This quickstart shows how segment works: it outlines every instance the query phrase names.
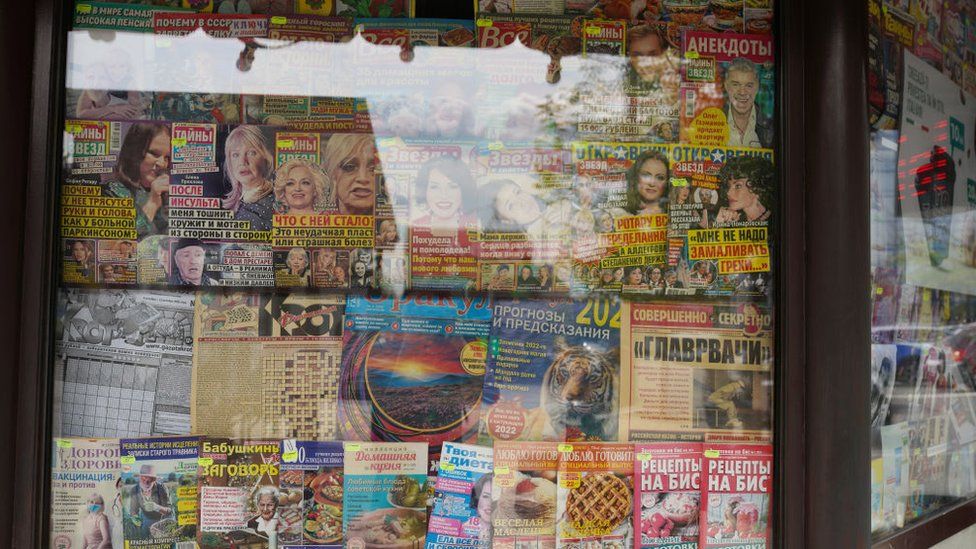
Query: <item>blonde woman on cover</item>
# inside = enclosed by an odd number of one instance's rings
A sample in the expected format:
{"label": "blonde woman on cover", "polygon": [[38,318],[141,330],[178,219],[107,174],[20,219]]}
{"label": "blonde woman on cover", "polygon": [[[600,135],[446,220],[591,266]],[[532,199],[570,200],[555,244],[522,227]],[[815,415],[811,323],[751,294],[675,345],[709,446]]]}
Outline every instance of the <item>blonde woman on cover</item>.
{"label": "blonde woman on cover", "polygon": [[83,542],[81,549],[112,549],[111,530],[108,517],[105,513],[105,507],[104,500],[101,495],[95,493],[88,499],[87,506],[88,512],[82,520]]}
{"label": "blonde woman on cover", "polygon": [[303,158],[295,158],[285,162],[279,166],[274,175],[274,194],[278,204],[280,213],[284,213],[297,215],[322,213],[331,206],[333,189],[321,168]]}
{"label": "blonde woman on cover", "polygon": [[376,147],[371,134],[334,134],[325,145],[323,167],[327,176],[334,186],[338,213],[352,215],[372,215],[374,211],[376,188],[376,176],[379,166]]}
{"label": "blonde woman on cover", "polygon": [[242,125],[231,131],[225,142],[224,176],[232,188],[221,202],[224,208],[233,212],[237,220],[249,221],[253,230],[271,230],[275,199],[270,178],[274,163],[264,136],[258,127]]}

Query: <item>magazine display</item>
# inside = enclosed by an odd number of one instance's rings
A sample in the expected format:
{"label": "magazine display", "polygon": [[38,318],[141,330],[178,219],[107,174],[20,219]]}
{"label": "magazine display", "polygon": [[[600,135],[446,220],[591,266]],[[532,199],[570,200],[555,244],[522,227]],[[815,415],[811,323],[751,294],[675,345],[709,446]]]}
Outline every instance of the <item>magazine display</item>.
{"label": "magazine display", "polygon": [[281,463],[279,481],[281,514],[298,516],[300,520],[285,527],[279,534],[279,544],[284,549],[340,549],[342,545],[344,462],[343,442],[297,441],[291,438],[281,441]]}
{"label": "magazine display", "polygon": [[597,543],[604,547],[634,547],[634,446],[629,444],[560,444],[560,458],[558,468],[557,511],[557,548],[572,548]]}
{"label": "magazine display", "polygon": [[293,438],[335,440],[338,434],[336,412],[338,397],[336,384],[339,379],[342,327],[346,299],[340,295],[288,294],[245,294],[232,293],[200,293],[196,305],[197,330],[195,338],[193,388],[193,430],[211,435],[241,438]]}
{"label": "magazine display", "polygon": [[[62,291],[59,303],[54,381],[55,393],[59,395],[54,413],[54,431],[62,436],[101,437],[127,437],[189,434],[190,428],[191,403],[187,391],[192,375],[193,327],[193,294],[181,292],[67,289]],[[116,258],[132,253],[132,248],[124,246],[115,250]]]}
{"label": "magazine display", "polygon": [[671,440],[718,440],[752,442],[765,442],[771,439],[771,424],[773,348],[772,318],[767,306],[750,303],[648,303],[626,302],[623,308],[621,327],[621,348],[628,351],[622,358],[621,417],[621,439],[636,441]]}
{"label": "magazine display", "polygon": [[429,520],[426,542],[426,548],[431,549],[461,546],[492,547],[492,519],[493,459],[491,448],[450,442],[446,442],[443,446],[439,465],[432,513]]}
{"label": "magazine display", "polygon": [[431,473],[435,470],[442,442],[476,442],[491,314],[491,301],[486,297],[451,297],[428,294],[410,294],[402,298],[349,296],[343,341],[339,407],[341,440],[365,440],[391,442],[422,442],[431,444]]}
{"label": "magazine display", "polygon": [[[705,32],[688,30],[682,33],[682,80],[680,96],[680,142],[703,146],[728,146],[758,148],[770,148],[773,144],[773,112],[775,83],[773,67],[774,54],[772,36]],[[730,48],[732,42],[736,47]]]}
{"label": "magazine display", "polygon": [[639,549],[664,549],[678,547],[697,549],[699,538],[699,517],[701,506],[702,448],[701,443],[657,443],[635,445],[635,505],[634,512],[635,538],[635,547]]}
{"label": "magazine display", "polygon": [[668,205],[669,214],[667,279],[675,281],[667,285],[665,293],[677,295],[692,294],[766,296],[770,290],[771,258],[769,229],[773,221],[776,199],[772,150],[676,145],[671,148],[671,172]]}
{"label": "magazine display", "polygon": [[496,302],[483,401],[481,440],[566,441],[618,441],[618,418],[620,401],[619,332],[616,328],[621,310],[620,302],[612,296],[601,296],[583,300],[553,300],[545,303],[529,300],[500,300]]}
{"label": "magazine display", "polygon": [[122,521],[118,487],[120,464],[118,439],[55,438],[53,447],[51,469],[50,548],[55,549],[61,547],[98,547],[100,543],[108,547],[123,547]]}
{"label": "magazine display", "polygon": [[428,450],[427,443],[345,442],[343,499],[343,537],[347,547],[379,547],[386,545],[417,547],[424,543],[427,531],[427,514],[426,510],[427,490]]}
{"label": "magazine display", "polygon": [[278,489],[281,457],[277,440],[230,439],[205,437],[201,442],[200,454],[198,543],[201,549],[230,549],[243,546],[256,549],[277,548],[279,533],[303,522],[300,511],[283,508],[283,493]]}
{"label": "magazine display", "polygon": [[704,444],[704,471],[702,481],[701,537],[699,545],[702,549],[742,547],[746,546],[764,549],[772,543],[772,447],[768,445],[716,445]]}
{"label": "magazine display", "polygon": [[557,488],[557,471],[560,458],[557,443],[500,441],[495,442],[493,447],[494,473],[492,488],[493,516],[492,548],[515,549],[519,547],[532,547],[540,549],[554,549],[556,544]]}
{"label": "magazine display", "polygon": [[570,247],[570,224],[573,207],[572,186],[572,167],[567,151],[557,147],[542,146],[529,143],[495,142],[486,147],[479,147],[477,155],[478,236],[479,242],[478,252],[481,290],[505,290],[521,292],[565,292],[569,286],[570,268],[567,258]]}
{"label": "magazine display", "polygon": [[667,146],[648,143],[620,142],[575,142],[572,149],[578,209],[573,213],[574,290],[623,291],[629,293],[661,293],[665,290],[663,272],[666,262],[668,218],[669,150]]}
{"label": "magazine display", "polygon": [[170,437],[162,438],[120,439],[121,482],[120,487],[124,542],[126,548],[165,549],[192,547],[197,535],[198,513],[198,462],[200,447],[200,437]]}
{"label": "magazine display", "polygon": [[189,11],[178,7],[127,3],[101,2],[80,2],[75,2],[72,24],[73,30],[111,30],[135,32],[153,32],[153,17],[155,12],[160,11],[170,12]]}

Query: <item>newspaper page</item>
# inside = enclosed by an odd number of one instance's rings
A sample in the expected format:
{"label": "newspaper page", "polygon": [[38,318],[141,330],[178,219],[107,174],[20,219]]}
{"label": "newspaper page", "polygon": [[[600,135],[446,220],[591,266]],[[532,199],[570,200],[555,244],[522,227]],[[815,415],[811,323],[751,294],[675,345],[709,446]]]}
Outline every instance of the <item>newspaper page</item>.
{"label": "newspaper page", "polygon": [[54,549],[80,547],[123,547],[122,519],[119,492],[117,486],[121,465],[119,459],[119,439],[55,438],[53,444],[51,471],[50,547]]}
{"label": "newspaper page", "polygon": [[131,437],[190,433],[190,407],[189,392],[192,374],[193,328],[193,294],[181,292],[67,289],[62,291],[59,301],[55,372],[55,392],[59,395],[54,415],[54,432],[64,436],[95,437]]}
{"label": "newspaper page", "polygon": [[771,312],[766,306],[749,303],[648,303],[624,302],[621,325],[621,348],[626,350],[622,357],[621,418],[621,439],[643,442],[666,440],[767,442],[771,437],[772,369],[774,362]]}
{"label": "newspaper page", "polygon": [[334,440],[336,436],[336,405],[345,297],[334,295],[206,293],[200,295],[196,305],[197,328],[194,339],[193,430],[215,436],[242,438],[260,437]]}

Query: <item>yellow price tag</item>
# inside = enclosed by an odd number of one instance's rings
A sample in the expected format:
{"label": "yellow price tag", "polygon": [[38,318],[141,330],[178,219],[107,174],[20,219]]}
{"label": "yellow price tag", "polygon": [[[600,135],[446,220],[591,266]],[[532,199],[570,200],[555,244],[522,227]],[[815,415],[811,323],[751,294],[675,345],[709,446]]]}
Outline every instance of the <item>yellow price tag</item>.
{"label": "yellow price tag", "polygon": [[637,454],[636,455],[637,459],[642,462],[646,461],[650,461],[652,458],[652,454],[649,452],[641,452]]}
{"label": "yellow price tag", "polygon": [[298,451],[291,451],[289,452],[284,452],[282,455],[282,461],[289,463],[295,463],[298,459]]}
{"label": "yellow price tag", "polygon": [[503,149],[504,148],[504,144],[502,142],[496,141],[488,144],[488,149],[492,151],[498,151]]}
{"label": "yellow price tag", "polygon": [[363,24],[359,24],[355,26],[354,32],[358,34],[363,32],[365,28]]}
{"label": "yellow price tag", "polygon": [[120,463],[124,465],[130,465],[135,463],[136,459],[134,455],[127,455],[125,456],[121,456],[120,459]]}
{"label": "yellow price tag", "polygon": [[346,450],[351,451],[357,451],[361,450],[361,444],[357,443],[346,443],[345,448]]}
{"label": "yellow price tag", "polygon": [[83,129],[82,125],[78,124],[66,124],[65,128],[68,133],[74,134],[78,134],[82,133]]}
{"label": "yellow price tag", "polygon": [[876,289],[876,293],[877,295],[881,295],[884,293],[882,287],[877,287]]}
{"label": "yellow price tag", "polygon": [[573,446],[570,444],[566,444],[564,443],[557,446],[557,450],[562,453],[566,453],[574,451],[573,450]]}
{"label": "yellow price tag", "polygon": [[287,24],[287,18],[283,16],[272,16],[270,19],[271,24],[278,25],[283,25]]}
{"label": "yellow price tag", "polygon": [[280,148],[289,148],[294,147],[294,140],[290,139],[282,139],[277,141],[277,146]]}
{"label": "yellow price tag", "polygon": [[671,178],[671,182],[672,186],[679,187],[684,187],[688,186],[688,180],[685,178]]}
{"label": "yellow price tag", "polygon": [[597,36],[599,35],[601,31],[600,27],[594,26],[587,26],[584,31],[587,35],[592,36]]}
{"label": "yellow price tag", "polygon": [[685,58],[690,59],[696,59],[700,57],[697,51],[690,51],[685,53]]}
{"label": "yellow price tag", "polygon": [[93,7],[89,4],[77,4],[76,7],[76,12],[84,14],[91,13]]}
{"label": "yellow price tag", "polygon": [[57,439],[57,447],[66,449],[72,447],[72,441],[64,439]]}
{"label": "yellow price tag", "polygon": [[212,465],[213,463],[213,459],[209,457],[201,457],[199,458],[198,459],[198,465],[202,467],[208,467]]}
{"label": "yellow price tag", "polygon": [[453,471],[456,469],[456,465],[452,463],[448,462],[444,462],[446,463],[441,463],[441,467],[440,465],[441,470],[446,471],[448,472]]}
{"label": "yellow price tag", "polygon": [[182,147],[187,145],[187,139],[184,137],[176,137],[171,139],[172,146],[175,147]]}
{"label": "yellow price tag", "polygon": [[493,26],[493,22],[491,19],[485,18],[480,18],[476,20],[476,26],[481,27],[489,27]]}
{"label": "yellow price tag", "polygon": [[494,469],[494,473],[497,475],[506,475],[510,474],[511,470],[510,467],[506,466],[500,466]]}
{"label": "yellow price tag", "polygon": [[716,458],[720,457],[720,453],[719,450],[711,449],[709,449],[704,451],[704,456],[708,458]]}

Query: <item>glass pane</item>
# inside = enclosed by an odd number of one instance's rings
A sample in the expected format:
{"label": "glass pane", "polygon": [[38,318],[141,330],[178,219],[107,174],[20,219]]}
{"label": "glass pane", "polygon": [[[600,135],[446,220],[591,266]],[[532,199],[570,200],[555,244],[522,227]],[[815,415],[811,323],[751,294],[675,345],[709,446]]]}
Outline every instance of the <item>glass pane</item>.
{"label": "glass pane", "polygon": [[871,253],[873,280],[872,361],[872,532],[880,538],[976,495],[976,390],[973,345],[976,340],[976,257],[973,252],[976,241],[976,167],[973,156],[976,103],[973,75],[973,49],[966,30],[976,14],[976,7],[970,2],[952,2],[909,12],[897,3],[871,1],[870,85],[871,139]]}
{"label": "glass pane", "polygon": [[[52,540],[79,545],[83,536],[185,547],[400,547],[443,544],[518,547],[764,546],[771,542],[775,235],[779,183],[773,175],[775,68],[769,1],[500,2],[477,2],[467,19],[422,19],[407,2],[296,2],[225,1],[182,9],[79,3],[68,47],[64,163],[60,191],[61,291],[58,302]],[[78,471],[100,480],[82,490],[65,481]]]}

